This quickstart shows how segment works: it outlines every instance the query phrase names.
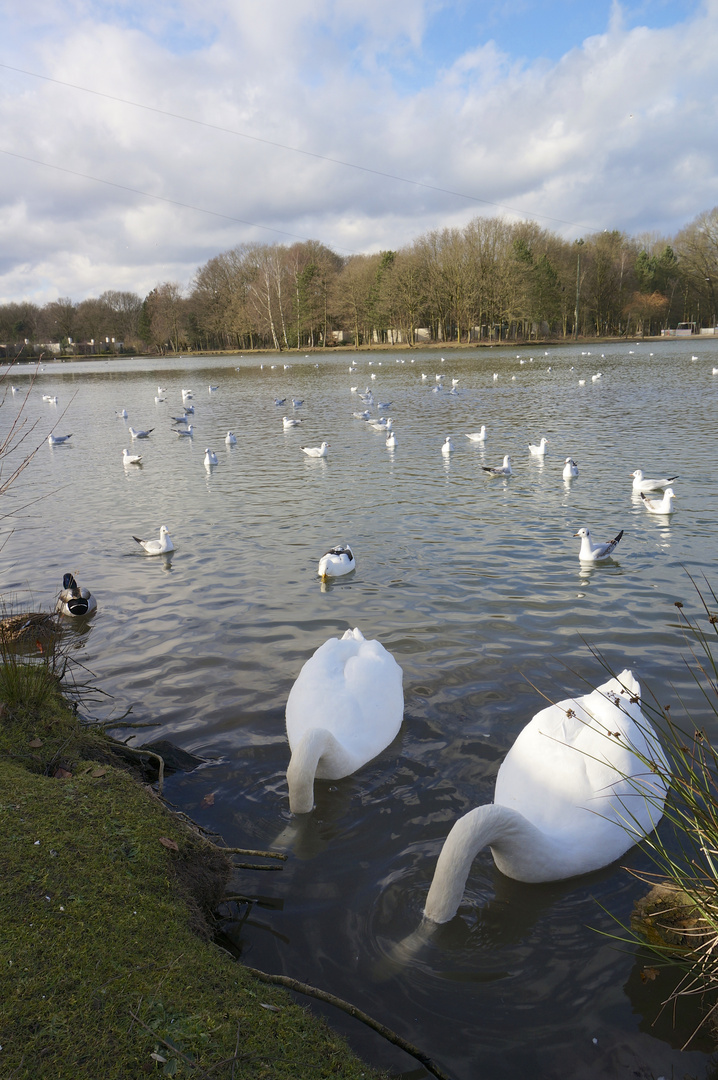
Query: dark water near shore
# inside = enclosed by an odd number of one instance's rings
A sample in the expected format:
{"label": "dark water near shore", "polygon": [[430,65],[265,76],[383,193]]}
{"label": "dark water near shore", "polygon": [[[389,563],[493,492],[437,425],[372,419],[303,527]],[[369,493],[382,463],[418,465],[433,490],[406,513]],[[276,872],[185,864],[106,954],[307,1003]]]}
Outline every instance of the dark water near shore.
{"label": "dark water near shore", "polygon": [[[104,721],[131,708],[134,721],[154,721],[147,738],[168,738],[214,763],[167,783],[168,799],[232,846],[283,847],[291,856],[279,873],[238,872],[236,891],[260,898],[246,922],[226,927],[246,963],[315,984],[353,1002],[420,1046],[457,1080],[524,1077],[704,1076],[709,1058],[702,1050],[680,1052],[695,1016],[673,1033],[669,1016],[652,1026],[667,985],[640,980],[644,959],[617,948],[595,930],[616,931],[611,914],[625,920],[643,886],[618,866],[570,883],[526,887],[500,877],[487,851],[476,860],[458,917],[423,940],[415,934],[441,842],[458,814],[491,799],[496,770],[518,733],[545,702],[582,692],[605,679],[590,644],[617,670],[627,666],[664,705],[680,694],[715,739],[718,733],[681,659],[687,654],[673,602],[699,610],[689,575],[711,577],[716,562],[718,341],[669,342],[545,350],[420,352],[291,357],[261,362],[257,357],[47,364],[25,404],[26,450],[54,432],[73,433],[68,445],[41,449],[4,499],[0,565],[5,600],[48,605],[69,569],[98,596],[99,610],[76,653],[111,698],[93,711]],[[382,641],[403,668],[406,705],[402,731],[391,746],[357,775],[334,784],[318,784],[316,811],[296,820],[287,809],[284,713],[287,694],[303,663],[322,642],[350,626]],[[411,1059],[336,1013],[324,1012],[367,1058],[404,1076],[425,1075]],[[650,476],[678,475],[673,518],[652,517],[632,498],[630,473],[639,466]],[[366,385],[390,406],[399,446],[387,451],[383,436],[351,416]],[[614,562],[586,570],[579,563],[576,530],[585,525],[602,541],[625,529]],[[325,588],[315,575],[319,555],[340,541],[352,543],[357,572]],[[32,372],[13,368],[0,417],[3,432],[18,413]],[[154,536],[165,523],[177,548],[171,558],[146,558],[131,536]],[[181,413],[181,388],[194,390],[194,438],[177,438],[169,416]],[[516,473],[509,479],[487,479],[480,465],[497,463],[510,452]],[[301,428],[283,431],[292,396],[304,399]],[[544,463],[529,459],[527,445],[544,435],[551,441]],[[330,442],[329,458],[310,461],[298,447]],[[579,463],[579,479],[565,484],[560,473],[569,454]],[[122,468],[122,447],[143,453],[142,468]],[[485,448],[464,438],[484,422],[489,430]],[[150,439],[132,443],[127,424],[154,430]],[[446,461],[439,448],[449,433],[457,449]],[[202,464],[207,445],[220,457],[211,471]],[[635,849],[624,865],[649,865]],[[436,372],[444,373],[444,390],[433,394]],[[237,446],[224,446],[228,428],[237,435]]]}

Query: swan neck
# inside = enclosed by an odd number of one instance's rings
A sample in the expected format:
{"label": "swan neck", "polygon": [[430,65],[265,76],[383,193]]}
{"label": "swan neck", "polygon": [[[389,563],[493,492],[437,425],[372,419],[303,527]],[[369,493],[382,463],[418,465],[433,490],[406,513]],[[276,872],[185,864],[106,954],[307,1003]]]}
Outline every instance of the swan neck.
{"label": "swan neck", "polygon": [[503,854],[510,856],[512,850],[517,851],[524,845],[534,845],[540,832],[519,812],[498,804],[488,804],[474,809],[456,821],[447,837],[439,857],[424,909],[424,916],[433,922],[444,923],[454,917],[462,900],[467,879],[474,858],[484,847],[495,844],[501,847]]}
{"label": "swan neck", "polygon": [[296,814],[312,812],[314,802],[314,783],[320,759],[325,758],[337,763],[347,755],[341,745],[328,729],[318,727],[307,730],[293,750],[287,772],[290,808],[291,812]]}

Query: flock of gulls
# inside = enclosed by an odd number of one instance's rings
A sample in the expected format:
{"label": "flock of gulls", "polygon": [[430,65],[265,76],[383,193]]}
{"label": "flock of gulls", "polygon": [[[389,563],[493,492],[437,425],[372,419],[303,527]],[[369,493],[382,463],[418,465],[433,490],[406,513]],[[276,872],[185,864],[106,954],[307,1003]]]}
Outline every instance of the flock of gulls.
{"label": "flock of gulls", "polygon": [[[488,845],[501,872],[518,881],[543,882],[568,878],[607,866],[655,828],[662,816],[670,775],[654,730],[642,712],[640,686],[628,669],[587,695],[562,701],[540,711],[520,734],[498,771],[493,803],[473,809],[455,822],[442,847],[422,914],[429,923],[443,923],[453,918],[461,904],[472,861]],[[403,671],[379,640],[367,640],[357,627],[324,642],[304,664],[289,694],[286,707],[286,730],[290,753],[287,780],[291,813],[308,814],[314,809],[314,780],[335,780],[353,774],[382,752],[399,734],[404,712]],[[651,480],[638,468],[632,474],[633,492],[651,514],[672,514],[675,476]],[[354,572],[356,556],[348,545],[338,545],[322,555],[316,572],[324,581]],[[607,542],[595,544],[587,527],[573,534],[580,539],[579,560],[589,563],[610,559],[624,532]],[[387,448],[397,446],[392,417],[372,418],[373,392],[352,387],[365,407],[352,415],[385,433]],[[79,590],[72,575],[65,575],[64,614],[89,615],[97,606],[87,590]],[[179,437],[192,437],[192,392],[182,390],[183,413],[171,419]],[[157,539],[133,538],[148,555],[162,555],[175,549],[164,524]],[[512,476],[511,455],[505,454],[501,465],[481,467],[491,478]],[[330,446],[325,440],[318,446],[301,446],[307,457],[326,458]],[[527,447],[531,458],[544,458],[550,441],[545,437]],[[562,473],[565,482],[578,477],[577,461],[567,456]],[[123,464],[128,468],[141,465],[143,455],[123,449]],[[133,440],[149,439],[154,429],[127,427]],[[473,443],[486,443],[487,431],[485,425],[465,436]],[[299,427],[302,419],[284,415],[283,428]],[[207,446],[204,463],[210,467],[218,462],[215,452]],[[447,435],[440,451],[449,456],[456,447]],[[55,446],[73,437],[52,435],[47,440]],[[436,375],[434,393],[443,387],[443,376]],[[229,446],[237,441],[231,430],[224,439]],[[163,401],[164,388],[158,386],[157,403]],[[286,398],[275,398],[275,406],[285,406]],[[379,409],[388,410],[392,402],[379,402]],[[458,380],[453,378],[450,393],[457,391]],[[292,398],[295,411],[304,402]],[[117,414],[127,420],[125,408]]]}

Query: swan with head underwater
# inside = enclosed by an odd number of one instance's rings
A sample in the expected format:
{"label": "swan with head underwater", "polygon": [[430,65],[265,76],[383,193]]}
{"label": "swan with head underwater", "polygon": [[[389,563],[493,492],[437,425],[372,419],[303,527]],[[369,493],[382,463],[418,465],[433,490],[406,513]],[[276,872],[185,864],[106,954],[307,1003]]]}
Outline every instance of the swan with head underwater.
{"label": "swan with head underwater", "polygon": [[401,667],[378,640],[366,640],[359,629],[347,629],[342,638],[331,638],[318,648],[304,665],[289,694],[286,709],[286,728],[291,757],[287,770],[290,810],[295,814],[309,813],[314,806],[314,779],[336,780],[351,775],[374,758],[394,740],[401,726],[404,704]]}
{"label": "swan with head underwater", "polygon": [[424,917],[435,924],[449,921],[457,912],[473,860],[480,850],[489,845],[497,868],[510,879],[533,883],[561,880],[595,871],[612,863],[655,828],[661,819],[670,779],[669,768],[652,727],[641,711],[639,684],[628,669],[587,695],[558,703],[540,711],[522,731],[500,767],[496,780],[494,802],[471,810],[454,824],[443,846],[425,904]]}

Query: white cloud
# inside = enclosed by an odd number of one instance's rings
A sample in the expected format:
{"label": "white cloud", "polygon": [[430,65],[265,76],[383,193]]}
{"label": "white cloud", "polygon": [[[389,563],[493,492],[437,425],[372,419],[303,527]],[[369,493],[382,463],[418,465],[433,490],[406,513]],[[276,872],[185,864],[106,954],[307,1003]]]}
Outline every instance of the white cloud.
{"label": "white cloud", "polygon": [[[499,205],[511,207],[568,236],[599,227],[669,234],[715,202],[718,150],[712,137],[718,92],[716,0],[678,29],[627,28],[616,4],[605,33],[578,42],[556,63],[518,61],[491,43],[464,40],[440,70],[428,71],[411,93],[396,75],[420,50],[432,15],[451,19],[451,8],[432,2],[361,0],[272,0],[262,5],[215,0],[120,8],[79,0],[30,1],[23,8],[23,22],[6,20],[17,65],[59,81],[49,82],[5,70],[0,88],[0,148],[71,171],[64,172],[0,154],[0,300],[98,295],[108,287],[146,292],[162,279],[188,283],[198,264],[244,240],[291,242],[291,237],[206,214],[201,210],[319,240],[347,252],[401,246],[428,229],[464,223],[478,213],[500,213]],[[476,196],[477,202],[376,174],[417,179],[430,187]],[[306,154],[216,130],[217,126],[305,150]],[[364,165],[365,171],[331,163],[322,157]],[[124,187],[197,209],[136,195]],[[62,81],[91,88],[95,94],[64,86]],[[111,98],[145,104],[144,110]]]}

